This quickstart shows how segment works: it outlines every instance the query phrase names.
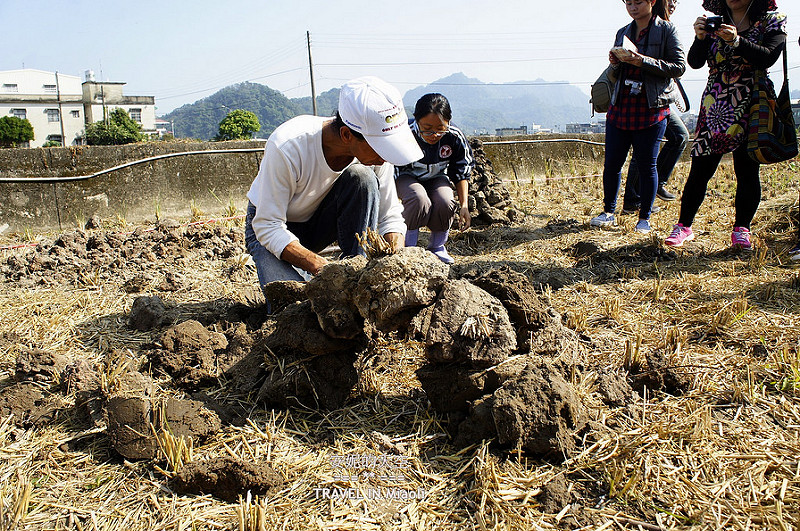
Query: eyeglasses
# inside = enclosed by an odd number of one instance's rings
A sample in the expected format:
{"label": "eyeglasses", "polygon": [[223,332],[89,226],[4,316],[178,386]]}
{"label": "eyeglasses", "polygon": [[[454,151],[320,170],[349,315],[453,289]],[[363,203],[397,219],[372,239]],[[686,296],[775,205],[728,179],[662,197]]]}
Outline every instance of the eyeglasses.
{"label": "eyeglasses", "polygon": [[419,131],[419,134],[424,137],[429,138],[437,138],[442,137],[447,133],[449,132],[449,128],[443,131]]}

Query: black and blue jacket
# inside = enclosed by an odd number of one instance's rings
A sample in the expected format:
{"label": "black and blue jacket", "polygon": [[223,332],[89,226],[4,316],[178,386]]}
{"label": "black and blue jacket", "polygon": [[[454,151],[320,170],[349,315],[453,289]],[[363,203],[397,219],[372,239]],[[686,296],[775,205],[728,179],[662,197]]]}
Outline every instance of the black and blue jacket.
{"label": "black and blue jacket", "polygon": [[469,143],[466,137],[458,128],[451,125],[448,132],[438,140],[437,144],[430,144],[421,137],[418,127],[414,119],[410,119],[409,123],[419,146],[423,152],[423,157],[419,160],[408,165],[395,167],[395,176],[411,176],[420,181],[425,181],[445,174],[454,184],[462,180],[468,180],[474,165],[474,161]]}

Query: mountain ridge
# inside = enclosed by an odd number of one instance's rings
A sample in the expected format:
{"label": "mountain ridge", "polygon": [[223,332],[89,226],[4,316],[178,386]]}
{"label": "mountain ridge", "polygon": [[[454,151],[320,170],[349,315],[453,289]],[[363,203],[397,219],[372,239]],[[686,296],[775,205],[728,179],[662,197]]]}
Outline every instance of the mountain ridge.
{"label": "mountain ridge", "polygon": [[[469,135],[479,131],[494,132],[495,128],[537,124],[545,128],[562,127],[569,122],[587,122],[590,116],[588,96],[577,87],[566,82],[549,82],[541,79],[498,84],[483,82],[459,72],[407,91],[403,97],[404,104],[410,116],[418,98],[427,92],[441,92],[450,101],[453,112],[453,123]],[[177,108],[161,117],[173,122],[176,136],[211,140],[217,133],[219,122],[233,109],[243,109],[256,113],[262,126],[256,136],[266,138],[278,125],[295,116],[312,113],[311,97],[291,99],[265,85],[251,82],[244,82],[228,86],[205,98]],[[321,116],[332,116],[338,104],[339,88],[334,88],[317,95],[317,113]]]}

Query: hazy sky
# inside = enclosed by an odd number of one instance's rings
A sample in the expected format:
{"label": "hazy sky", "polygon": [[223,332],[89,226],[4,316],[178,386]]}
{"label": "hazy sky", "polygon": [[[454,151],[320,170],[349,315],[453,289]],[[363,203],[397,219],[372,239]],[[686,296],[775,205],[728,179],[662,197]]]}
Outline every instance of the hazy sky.
{"label": "hazy sky", "polygon": [[[32,68],[81,76],[92,68],[98,80],[126,81],[126,95],[155,95],[158,115],[197,100],[231,84],[248,80],[268,85],[290,97],[310,96],[306,32],[310,30],[317,93],[328,90],[351,78],[370,73],[395,84],[402,92],[457,72],[491,83],[538,79],[575,82],[585,92],[607,62],[607,53],[617,29],[630,21],[621,0],[545,0],[445,1],[311,0],[258,1],[240,0],[142,0],[124,3],[77,0],[0,0],[0,18],[3,22],[3,50],[0,56],[0,70]],[[800,0],[778,0],[779,10],[788,15],[790,79],[795,76],[792,86],[800,88]],[[700,0],[682,0],[673,19],[687,48],[693,38],[692,23],[703,12]],[[708,72],[704,69],[687,71],[684,82],[695,110]],[[773,67],[773,79],[778,80],[777,69]]]}

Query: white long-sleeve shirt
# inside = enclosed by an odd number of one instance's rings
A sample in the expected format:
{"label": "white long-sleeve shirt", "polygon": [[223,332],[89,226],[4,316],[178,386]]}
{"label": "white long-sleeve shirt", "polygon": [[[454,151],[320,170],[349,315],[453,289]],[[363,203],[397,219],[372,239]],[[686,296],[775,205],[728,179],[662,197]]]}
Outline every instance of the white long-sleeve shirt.
{"label": "white long-sleeve shirt", "polygon": [[[279,258],[288,244],[299,239],[287,229],[287,222],[303,222],[309,220],[342,172],[332,170],[325,159],[322,147],[322,126],[329,118],[304,115],[293,118],[280,126],[269,136],[259,171],[247,194],[248,199],[256,206],[256,213],[252,223],[255,234],[261,244]],[[399,201],[394,182],[394,166],[388,163],[372,167],[379,179],[380,196],[378,231],[381,235],[392,232],[405,234],[406,228],[402,215],[402,205]]]}

